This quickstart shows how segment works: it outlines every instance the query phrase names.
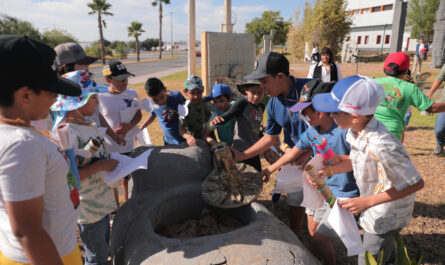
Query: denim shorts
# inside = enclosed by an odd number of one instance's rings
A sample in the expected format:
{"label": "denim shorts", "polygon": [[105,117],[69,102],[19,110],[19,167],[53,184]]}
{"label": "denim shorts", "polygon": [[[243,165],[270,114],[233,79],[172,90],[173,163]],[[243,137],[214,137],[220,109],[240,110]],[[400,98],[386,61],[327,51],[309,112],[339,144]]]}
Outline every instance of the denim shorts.
{"label": "denim shorts", "polygon": [[108,214],[103,218],[95,223],[85,224],[78,224],[79,232],[80,237],[86,254],[85,261],[84,265],[107,265],[108,263],[107,259],[108,259],[109,248],[110,238],[110,215]]}

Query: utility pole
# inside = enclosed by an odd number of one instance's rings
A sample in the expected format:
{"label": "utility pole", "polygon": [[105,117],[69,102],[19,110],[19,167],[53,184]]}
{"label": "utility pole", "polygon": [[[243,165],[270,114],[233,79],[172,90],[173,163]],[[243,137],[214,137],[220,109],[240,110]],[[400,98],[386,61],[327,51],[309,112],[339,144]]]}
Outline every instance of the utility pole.
{"label": "utility pole", "polygon": [[196,69],[196,42],[195,38],[196,36],[195,29],[196,31],[195,24],[195,0],[188,0],[188,54],[188,75],[195,75]]}
{"label": "utility pole", "polygon": [[231,20],[231,0],[224,0],[224,24],[222,24],[221,31],[223,32],[232,33],[233,29],[233,26]]}
{"label": "utility pole", "polygon": [[169,12],[169,13],[171,17],[171,56],[173,59],[173,22],[172,18],[173,12]]}

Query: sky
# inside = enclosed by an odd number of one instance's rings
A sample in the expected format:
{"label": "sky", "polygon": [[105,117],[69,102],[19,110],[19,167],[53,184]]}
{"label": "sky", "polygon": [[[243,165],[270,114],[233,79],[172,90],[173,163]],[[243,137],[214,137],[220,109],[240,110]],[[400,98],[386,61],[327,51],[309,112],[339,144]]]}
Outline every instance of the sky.
{"label": "sky", "polygon": [[[88,15],[89,9],[86,4],[93,0],[0,0],[0,13],[9,15],[30,22],[41,31],[50,30],[55,28],[65,30],[72,34],[81,42],[89,42],[99,39],[97,20],[97,15]],[[111,41],[118,40],[129,41],[127,28],[133,20],[141,22],[145,31],[139,39],[159,38],[159,26],[158,7],[152,7],[151,2],[154,0],[107,0],[112,6],[110,11],[115,15],[104,17],[108,27],[104,30],[104,38]],[[234,23],[234,32],[244,33],[246,24],[256,17],[260,17],[263,12],[267,10],[280,11],[282,17],[286,20],[293,20],[295,11],[298,7],[303,8],[305,0],[232,0],[232,23]],[[169,13],[173,12],[173,40],[187,40],[188,24],[187,12],[188,6],[188,0],[171,0],[171,5],[163,5],[164,14],[163,23],[163,39],[169,41],[171,37],[171,17]],[[196,0],[196,39],[200,39],[201,31],[211,31],[220,32],[223,21],[223,8],[224,0]]]}

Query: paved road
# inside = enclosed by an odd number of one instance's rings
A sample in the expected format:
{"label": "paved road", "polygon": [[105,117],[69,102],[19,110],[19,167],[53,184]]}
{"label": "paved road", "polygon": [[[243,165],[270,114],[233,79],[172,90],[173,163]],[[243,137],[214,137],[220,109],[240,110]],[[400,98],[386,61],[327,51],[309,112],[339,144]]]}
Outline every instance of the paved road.
{"label": "paved road", "polygon": [[[180,54],[181,59],[159,61],[147,62],[142,63],[126,64],[128,71],[137,76],[129,78],[129,83],[132,84],[143,82],[149,77],[155,76],[160,78],[164,76],[176,73],[182,71],[187,70],[187,54]],[[93,72],[93,78],[97,83],[102,85],[106,83],[102,75],[102,67],[89,69],[92,74]],[[200,66],[200,57],[197,57],[197,66]]]}

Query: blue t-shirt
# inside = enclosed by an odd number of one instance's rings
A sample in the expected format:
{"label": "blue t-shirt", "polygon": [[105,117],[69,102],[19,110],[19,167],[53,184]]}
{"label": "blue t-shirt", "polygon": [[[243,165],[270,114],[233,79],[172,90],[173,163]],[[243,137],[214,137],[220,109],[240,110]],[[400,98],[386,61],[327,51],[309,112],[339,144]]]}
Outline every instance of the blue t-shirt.
{"label": "blue t-shirt", "polygon": [[[329,131],[322,133],[318,133],[318,127],[310,126],[306,131],[301,137],[300,141],[296,142],[296,147],[301,150],[306,150],[312,148],[313,144],[311,139],[321,136],[325,138],[335,154],[340,155],[349,155],[351,149],[349,144],[346,140],[346,135],[348,130],[343,130],[339,128],[335,123]],[[333,193],[336,197],[350,198],[354,197],[358,197],[360,193],[358,188],[352,171],[346,173],[336,174],[326,178],[326,183],[330,188]]]}
{"label": "blue t-shirt", "polygon": [[163,131],[164,135],[164,141],[169,144],[179,144],[186,141],[179,133],[179,122],[178,105],[184,105],[186,100],[180,92],[176,91],[170,91],[170,93],[167,97],[167,103],[154,109],[151,114],[152,116],[155,115],[158,117],[160,125]]}
{"label": "blue t-shirt", "polygon": [[294,113],[289,110],[293,105],[299,102],[299,95],[305,83],[312,79],[297,79],[291,76],[292,81],[292,85],[291,89],[286,97],[282,96],[273,97],[268,101],[267,108],[267,126],[264,132],[269,135],[279,135],[284,127],[285,142],[291,147],[293,147],[295,143],[299,141],[300,135],[304,132],[307,127],[305,123],[299,118],[299,113]]}
{"label": "blue t-shirt", "polygon": [[[220,141],[224,142],[229,146],[231,146],[233,142],[234,136],[234,129],[236,120],[237,119],[233,118],[224,123],[214,127],[217,130]],[[213,107],[213,112],[208,122],[211,122],[216,116],[220,116],[224,113]],[[230,105],[233,105],[234,101],[230,102]]]}

